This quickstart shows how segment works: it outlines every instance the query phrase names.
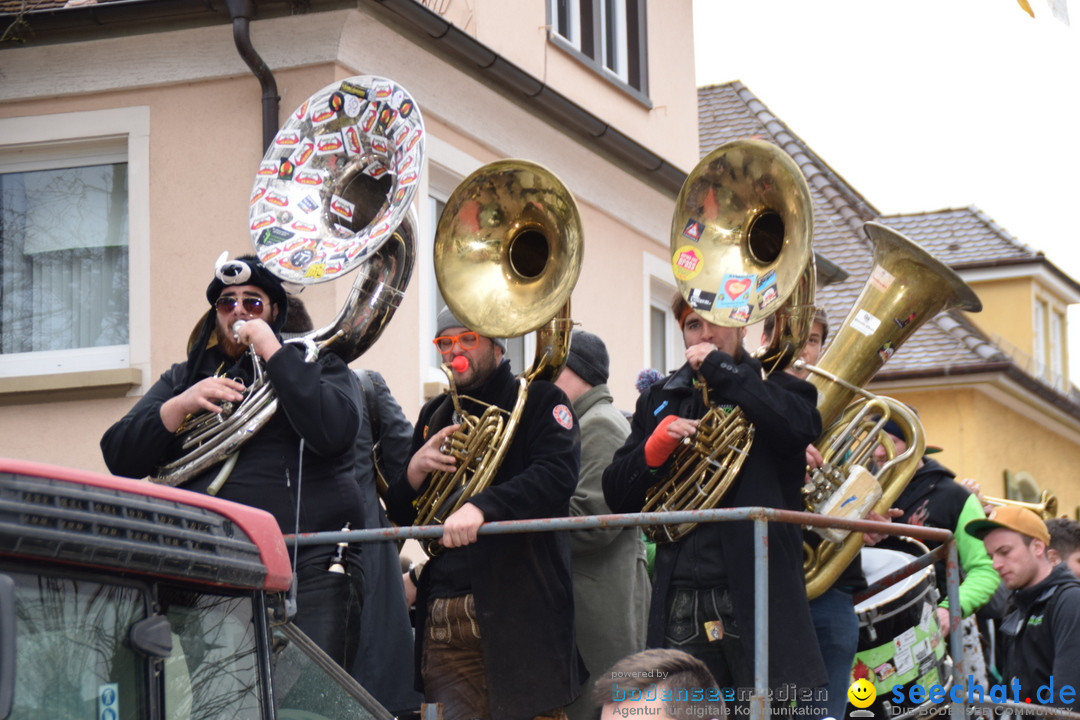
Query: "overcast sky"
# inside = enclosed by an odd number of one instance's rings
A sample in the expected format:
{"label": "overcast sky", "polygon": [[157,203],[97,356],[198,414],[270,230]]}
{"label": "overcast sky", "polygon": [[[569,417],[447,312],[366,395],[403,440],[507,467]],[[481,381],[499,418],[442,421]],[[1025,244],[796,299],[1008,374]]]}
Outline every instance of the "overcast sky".
{"label": "overcast sky", "polygon": [[[1080,282],[1080,0],[1071,0],[1072,27],[1053,17],[1045,0],[1029,0],[1037,17],[1030,18],[1014,0],[694,0],[696,78],[698,86],[740,80],[835,170],[884,215],[977,206],[1022,243],[1045,254],[1066,273]],[[1070,355],[1074,382],[1080,378],[1080,307],[1070,310]]]}

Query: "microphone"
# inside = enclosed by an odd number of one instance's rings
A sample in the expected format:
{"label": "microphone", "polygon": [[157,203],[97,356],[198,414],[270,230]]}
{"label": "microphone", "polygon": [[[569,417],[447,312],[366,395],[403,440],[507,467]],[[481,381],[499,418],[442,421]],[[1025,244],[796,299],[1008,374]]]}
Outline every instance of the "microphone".
{"label": "microphone", "polygon": [[470,364],[468,358],[462,355],[459,355],[453,359],[450,363],[451,368],[456,372],[461,373],[465,372],[469,368]]}

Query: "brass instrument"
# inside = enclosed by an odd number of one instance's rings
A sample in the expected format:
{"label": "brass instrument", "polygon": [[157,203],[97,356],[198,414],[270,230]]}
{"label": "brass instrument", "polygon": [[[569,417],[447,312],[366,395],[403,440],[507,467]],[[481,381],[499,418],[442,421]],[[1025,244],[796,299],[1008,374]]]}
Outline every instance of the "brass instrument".
{"label": "brass instrument", "polygon": [[[582,230],[578,208],[571,192],[547,169],[524,160],[502,160],[485,165],[463,181],[447,201],[437,227],[434,251],[435,277],[450,310],[469,329],[487,337],[512,337],[535,331],[537,349],[532,367],[518,376],[518,395],[512,412],[458,394],[450,366],[441,366],[449,381],[448,393],[462,426],[444,442],[443,452],[456,457],[456,471],[431,473],[417,502],[416,525],[440,524],[470,498],[490,486],[511,443],[524,410],[530,383],[536,380],[553,380],[563,367],[569,348],[571,325],[569,299],[578,277],[582,258]],[[463,409],[462,397],[486,406],[479,417]],[[424,542],[424,550],[433,557],[443,548],[437,539]]]}
{"label": "brass instrument", "polygon": [[1026,502],[1017,500],[987,496],[982,497],[983,503],[998,506],[1014,506],[1028,509],[1036,513],[1044,520],[1054,519],[1058,514],[1058,498],[1048,490],[1044,489],[1040,495],[1040,499],[1036,502]]}
{"label": "brass instrument", "polygon": [[[825,432],[815,444],[823,456],[824,465],[812,474],[812,483],[803,491],[807,511],[820,512],[831,498],[837,507],[857,496],[864,504],[855,519],[863,519],[871,509],[883,515],[896,501],[918,466],[925,448],[925,434],[917,416],[907,406],[892,399],[871,394],[861,388],[921,325],[946,308],[956,307],[972,313],[982,310],[978,296],[957,274],[901,234],[885,226],[870,221],[863,226],[873,247],[873,265],[869,279],[817,366],[803,365],[811,374],[810,380],[818,389],[818,406]],[[824,540],[815,548],[805,547],[804,573],[809,597],[814,598],[829,588],[862,546],[862,533],[821,529]],[[890,417],[901,426],[908,449],[897,454],[890,437],[880,428]],[[871,455],[878,442],[886,448],[888,461],[868,479]]]}
{"label": "brass instrument", "polygon": [[[686,179],[678,196],[671,231],[672,266],[680,292],[693,309],[715,325],[742,328],[775,314],[776,324],[769,346],[758,354],[767,372],[781,371],[798,356],[812,328],[815,269],[812,249],[812,207],[808,185],[794,161],[774,144],[755,140],[738,140],[720,146],[703,158]],[[716,508],[738,474],[753,441],[753,428],[739,408],[729,413],[709,401],[707,386],[702,386],[707,409],[694,436],[683,441],[673,454],[669,476],[648,490],[643,512]],[[657,542],[677,541],[693,529],[696,522],[671,526],[645,526],[645,535]]]}
{"label": "brass instrument", "polygon": [[[413,268],[417,222],[411,207],[424,157],[424,130],[422,117],[410,95],[393,81],[373,76],[356,76],[328,85],[305,101],[281,128],[259,166],[250,203],[249,224],[256,253],[264,265],[281,280],[305,285],[336,279],[360,267],[345,304],[330,325],[287,341],[304,345],[306,359],[313,362],[324,349],[337,354],[348,364],[362,354],[377,340],[400,303]],[[177,486],[215,464],[226,461],[208,490],[213,495],[229,475],[241,445],[263,427],[276,412],[278,399],[255,356],[256,381],[246,389],[240,404],[224,406],[221,413],[199,413],[178,429],[185,455],[158,468],[152,481]]]}

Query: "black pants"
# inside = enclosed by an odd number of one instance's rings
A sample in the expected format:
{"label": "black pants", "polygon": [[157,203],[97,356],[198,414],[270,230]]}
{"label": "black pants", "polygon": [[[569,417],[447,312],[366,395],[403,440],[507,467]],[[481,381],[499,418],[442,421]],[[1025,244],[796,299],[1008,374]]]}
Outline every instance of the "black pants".
{"label": "black pants", "polygon": [[669,592],[664,647],[683,650],[704,662],[721,688],[754,688],[753,663],[742,648],[741,633],[735,621],[731,599],[727,590],[715,589],[702,590],[676,587]]}
{"label": "black pants", "polygon": [[334,573],[327,570],[331,556],[336,549],[332,546],[301,547],[297,564],[297,612],[293,623],[337,663],[347,669],[359,646],[360,620],[363,598],[363,575],[360,563],[359,548],[350,547],[346,574]]}

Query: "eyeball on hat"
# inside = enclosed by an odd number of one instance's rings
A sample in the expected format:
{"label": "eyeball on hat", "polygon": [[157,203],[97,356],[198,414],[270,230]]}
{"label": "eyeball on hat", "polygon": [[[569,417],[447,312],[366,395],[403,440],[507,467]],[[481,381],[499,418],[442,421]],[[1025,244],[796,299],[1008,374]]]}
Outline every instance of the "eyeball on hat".
{"label": "eyeball on hat", "polygon": [[246,255],[230,260],[227,251],[219,256],[215,263],[214,278],[207,287],[206,298],[212,307],[226,286],[253,285],[266,292],[271,302],[278,306],[278,313],[270,327],[277,333],[286,321],[288,309],[288,298],[282,281],[268,270],[255,255]]}
{"label": "eyeball on hat", "polygon": [[252,272],[250,266],[245,262],[238,260],[228,260],[228,253],[226,250],[217,260],[215,264],[215,277],[226,285],[238,285],[247,284],[251,277]]}

